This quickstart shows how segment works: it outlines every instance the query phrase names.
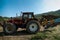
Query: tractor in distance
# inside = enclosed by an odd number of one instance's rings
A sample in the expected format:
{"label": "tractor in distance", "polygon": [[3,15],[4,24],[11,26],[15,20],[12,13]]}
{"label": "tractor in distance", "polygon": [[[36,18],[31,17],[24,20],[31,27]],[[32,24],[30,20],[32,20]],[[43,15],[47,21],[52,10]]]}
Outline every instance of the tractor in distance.
{"label": "tractor in distance", "polygon": [[40,24],[38,19],[34,17],[34,16],[33,12],[22,12],[22,14],[21,18],[12,18],[9,20],[3,23],[3,30],[5,34],[12,34],[16,32],[18,28],[25,28],[28,33],[37,33],[40,29]]}

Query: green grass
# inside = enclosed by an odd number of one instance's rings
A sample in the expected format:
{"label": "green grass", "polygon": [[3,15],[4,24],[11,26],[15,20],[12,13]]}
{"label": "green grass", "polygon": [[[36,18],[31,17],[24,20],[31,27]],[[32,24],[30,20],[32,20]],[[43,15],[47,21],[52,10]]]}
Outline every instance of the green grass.
{"label": "green grass", "polygon": [[[51,29],[50,31],[46,31],[46,32],[40,32],[36,34],[36,36],[34,36],[31,38],[31,40],[60,40],[60,27],[58,26],[58,27],[50,28]],[[51,32],[50,31],[51,31]]]}

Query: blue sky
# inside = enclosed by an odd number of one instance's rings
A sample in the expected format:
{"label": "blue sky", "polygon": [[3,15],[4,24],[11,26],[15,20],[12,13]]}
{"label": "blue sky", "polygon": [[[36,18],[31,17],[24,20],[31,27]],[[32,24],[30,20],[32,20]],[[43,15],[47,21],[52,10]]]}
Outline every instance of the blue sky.
{"label": "blue sky", "polygon": [[9,17],[13,16],[11,17],[16,16],[16,12],[19,16],[22,10],[23,13],[24,12],[34,12],[34,14],[38,14],[46,12],[51,11],[59,10],[60,8],[60,0],[0,0],[0,16],[5,16]]}

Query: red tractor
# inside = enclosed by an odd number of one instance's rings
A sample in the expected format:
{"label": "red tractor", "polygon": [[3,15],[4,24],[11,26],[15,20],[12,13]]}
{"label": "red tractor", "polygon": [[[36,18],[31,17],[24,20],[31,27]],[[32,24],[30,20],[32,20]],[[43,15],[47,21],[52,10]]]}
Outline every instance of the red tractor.
{"label": "red tractor", "polygon": [[25,28],[26,29],[28,33],[37,33],[40,29],[40,25],[39,20],[35,18],[33,12],[23,12],[21,18],[12,18],[6,22],[4,22],[3,29],[5,34],[12,34],[16,32],[18,28]]}

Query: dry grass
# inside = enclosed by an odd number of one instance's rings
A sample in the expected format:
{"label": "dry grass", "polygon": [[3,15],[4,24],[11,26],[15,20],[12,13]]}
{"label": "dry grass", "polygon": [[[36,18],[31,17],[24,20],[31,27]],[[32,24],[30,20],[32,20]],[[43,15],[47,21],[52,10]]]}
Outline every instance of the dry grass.
{"label": "dry grass", "polygon": [[[11,34],[10,36],[0,36],[0,40],[28,40],[31,39],[31,37],[37,36],[35,34],[28,34],[29,35],[25,34],[25,32],[23,32],[24,33],[24,35],[19,34],[19,35],[12,36]],[[60,25],[57,25],[56,27],[53,28],[49,28],[49,30],[51,30],[52,32],[46,32],[47,34],[51,34],[49,36],[55,35],[55,34],[60,34]],[[0,32],[2,32],[3,31],[3,28],[2,27],[0,27]],[[36,34],[41,35],[40,31],[39,33]],[[18,31],[21,30],[19,27]],[[53,37],[51,37],[52,39],[49,40],[52,40],[53,39]],[[46,40],[48,40],[47,38]],[[42,35],[45,36],[42,34]],[[52,31],[53,30],[53,31]]]}
{"label": "dry grass", "polygon": [[2,32],[3,31],[3,27],[1,25],[0,27],[0,32]]}
{"label": "dry grass", "polygon": [[48,31],[37,33],[36,36],[35,36],[30,39],[35,40],[60,40],[60,25],[58,25],[55,27],[47,29]]}
{"label": "dry grass", "polygon": [[0,37],[0,40],[29,40],[30,38],[30,36],[24,35],[22,36],[4,36]]}

